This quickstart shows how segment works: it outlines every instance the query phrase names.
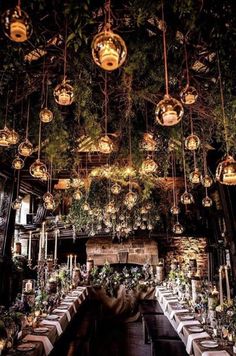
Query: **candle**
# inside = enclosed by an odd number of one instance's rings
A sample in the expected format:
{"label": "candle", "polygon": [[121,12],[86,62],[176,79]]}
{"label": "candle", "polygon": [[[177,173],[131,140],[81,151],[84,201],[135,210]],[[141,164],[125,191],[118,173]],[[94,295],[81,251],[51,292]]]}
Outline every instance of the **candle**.
{"label": "candle", "polygon": [[226,285],[227,299],[227,303],[230,304],[230,299],[231,301],[230,294],[230,289],[229,280],[228,271],[228,267],[229,266],[225,265],[225,269]]}
{"label": "candle", "polygon": [[39,247],[38,260],[41,261],[42,247],[42,235],[40,232],[39,241]]}
{"label": "candle", "polygon": [[25,285],[25,292],[30,292],[32,289],[32,283],[29,279]]}
{"label": "candle", "polygon": [[56,230],[55,233],[55,238],[54,253],[54,259],[56,262],[57,258],[57,242],[58,234],[58,230]]}
{"label": "candle", "polygon": [[70,258],[70,275],[72,276],[73,263],[72,259],[73,261],[73,256],[71,253]]}
{"label": "candle", "polygon": [[220,266],[219,271],[219,284],[220,300],[220,305],[223,310],[223,293],[222,278],[222,274],[223,266]]}
{"label": "candle", "polygon": [[67,256],[67,270],[69,270],[69,258],[70,258],[68,254]]}
{"label": "candle", "polygon": [[47,260],[47,256],[48,244],[48,234],[46,231],[45,236],[45,260]]}
{"label": "candle", "polygon": [[32,238],[32,231],[30,231],[29,234],[29,238],[28,253],[28,259],[30,262],[31,258],[31,252]]}
{"label": "candle", "polygon": [[77,259],[77,255],[74,255],[74,266],[76,269]]}

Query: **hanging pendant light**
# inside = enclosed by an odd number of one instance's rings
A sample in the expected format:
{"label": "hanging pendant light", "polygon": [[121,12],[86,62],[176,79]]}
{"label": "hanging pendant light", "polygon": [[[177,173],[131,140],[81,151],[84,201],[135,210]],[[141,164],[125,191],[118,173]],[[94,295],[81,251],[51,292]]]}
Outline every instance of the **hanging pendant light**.
{"label": "hanging pendant light", "polygon": [[202,178],[201,173],[198,168],[195,168],[194,171],[191,172],[189,176],[189,179],[192,184],[198,184],[200,183]]}
{"label": "hanging pendant light", "polygon": [[0,146],[5,147],[9,147],[10,143],[9,145],[9,137],[10,135],[9,130],[5,125],[4,128],[0,130]]}
{"label": "hanging pendant light", "polygon": [[183,233],[184,229],[182,225],[178,222],[176,222],[173,226],[172,230],[174,234],[175,233],[177,235],[179,235]]}
{"label": "hanging pendant light", "polygon": [[147,132],[143,134],[143,140],[142,138],[141,148],[146,151],[151,152],[155,151],[157,148],[157,143],[155,139],[153,134],[149,132]]}
{"label": "hanging pendant light", "polygon": [[65,79],[61,82],[63,83],[58,84],[54,90],[53,94],[56,102],[57,103],[62,106],[67,106],[72,104],[74,100],[74,91],[73,87],[69,84],[67,80],[64,78]]}
{"label": "hanging pendant light", "polygon": [[45,164],[40,160],[41,140],[41,122],[40,120],[39,129],[39,135],[38,152],[38,157],[35,162],[31,164],[30,169],[30,174],[35,178],[41,179],[45,174],[47,172],[47,168]]}
{"label": "hanging pendant light", "polygon": [[87,200],[83,205],[82,207],[84,211],[89,211],[90,210],[90,206],[87,202]]}
{"label": "hanging pendant light", "polygon": [[46,107],[42,109],[39,114],[40,120],[44,123],[48,123],[52,121],[53,119],[53,114],[51,110],[50,110]]}
{"label": "hanging pendant light", "polygon": [[13,210],[18,210],[20,209],[22,204],[22,200],[19,196],[20,184],[20,170],[18,170],[17,177],[17,184],[16,195],[16,199],[12,202],[11,206]]}
{"label": "hanging pendant light", "polygon": [[146,174],[152,174],[156,172],[158,167],[157,163],[150,157],[149,156],[142,162],[141,169],[141,173]]}
{"label": "hanging pendant light", "polygon": [[186,38],[184,41],[185,63],[186,61],[186,75],[187,83],[185,87],[183,89],[180,94],[181,102],[186,105],[193,105],[196,101],[198,97],[198,93],[196,89],[192,86],[190,86],[189,72],[188,57],[187,49],[186,44]]}
{"label": "hanging pendant light", "polygon": [[194,203],[194,199],[192,194],[190,192],[186,191],[181,195],[180,199],[182,204],[187,205]]}
{"label": "hanging pendant light", "polygon": [[211,207],[213,203],[211,198],[207,195],[203,198],[202,203],[203,207]]}
{"label": "hanging pendant light", "polygon": [[48,190],[43,196],[43,201],[47,203],[48,202],[52,200],[53,200],[53,196]]}
{"label": "hanging pendant light", "polygon": [[54,200],[53,194],[51,193],[52,189],[53,170],[52,158],[51,157],[50,170],[50,175],[47,171],[49,177],[48,182],[47,192],[43,195],[44,204],[44,208],[51,211],[55,209],[56,208],[56,204]]}
{"label": "hanging pendant light", "polygon": [[114,214],[116,211],[115,203],[112,201],[108,203],[105,208],[105,212],[108,214]]}
{"label": "hanging pendant light", "polygon": [[117,195],[119,195],[121,191],[122,188],[121,187],[118,183],[114,183],[111,187],[111,190],[112,194]]}
{"label": "hanging pendant light", "polygon": [[45,209],[51,211],[55,209],[56,205],[54,200],[52,198],[52,200],[45,202],[44,201],[44,205],[43,203]]}
{"label": "hanging pendant light", "polygon": [[201,178],[201,182],[202,184],[205,188],[209,188],[213,183],[213,181],[211,177],[207,174],[205,175]]}
{"label": "hanging pendant light", "polygon": [[182,204],[187,205],[194,203],[194,199],[191,193],[189,192],[188,191],[187,183],[186,170],[185,153],[184,147],[183,134],[183,125],[182,128],[182,156],[183,164],[184,182],[185,190],[183,194],[181,195],[180,200]]}
{"label": "hanging pendant light", "polygon": [[99,139],[98,146],[100,152],[104,154],[109,154],[113,151],[114,147],[113,141],[106,135],[104,136],[103,136]]}
{"label": "hanging pendant light", "polygon": [[9,135],[8,139],[9,145],[14,145],[18,143],[19,139],[19,135],[14,129],[10,130],[9,128]]}
{"label": "hanging pendant light", "polygon": [[173,205],[170,210],[171,214],[174,215],[178,215],[180,211],[179,207],[177,205]]}
{"label": "hanging pendant light", "polygon": [[[166,27],[164,24],[163,29],[163,45],[164,57],[165,77],[165,81],[166,93],[163,100],[162,100],[157,104],[155,112],[156,122],[163,126],[173,126],[179,123],[183,117],[184,111],[182,104],[178,100],[173,98],[169,95],[168,82],[168,68],[167,61],[166,38]],[[163,5],[162,6],[162,20],[165,25],[164,17],[164,14]]]}
{"label": "hanging pendant light", "polygon": [[235,160],[229,153],[228,135],[227,128],[227,119],[225,113],[224,101],[224,97],[222,81],[220,66],[219,54],[217,52],[217,61],[219,77],[219,81],[221,98],[222,114],[223,118],[224,132],[226,148],[226,156],[218,165],[216,169],[216,180],[220,183],[226,185],[236,185],[236,162]]}
{"label": "hanging pendant light", "polygon": [[18,156],[16,156],[16,157],[12,162],[12,168],[16,169],[17,170],[22,169],[24,166],[24,160],[22,159]]}
{"label": "hanging pendant light", "polygon": [[126,205],[128,209],[132,209],[135,205],[137,201],[138,197],[136,193],[130,190],[126,195],[124,200],[124,204]]}
{"label": "hanging pendant light", "polygon": [[176,187],[176,160],[175,153],[176,152],[172,151],[172,157],[171,155],[172,161],[172,182],[173,180],[172,186],[173,200],[173,204],[170,210],[171,214],[174,215],[178,215],[180,211],[180,210],[178,206],[177,196]]}
{"label": "hanging pendant light", "polygon": [[106,0],[105,7],[105,22],[103,30],[95,36],[92,42],[92,56],[94,61],[98,66],[107,71],[112,71],[120,67],[124,62],[126,58],[127,54],[127,49],[125,43],[122,38],[111,30],[111,23],[110,4],[110,0]]}
{"label": "hanging pendant light", "polygon": [[49,172],[46,171],[42,176],[40,179],[42,182],[48,182],[50,178],[50,176]]}
{"label": "hanging pendant light", "polygon": [[199,147],[200,143],[200,140],[198,136],[196,135],[192,135],[192,134],[186,138],[185,141],[185,145],[186,149],[187,149],[191,151],[195,150]]}
{"label": "hanging pendant light", "polygon": [[73,195],[73,198],[76,200],[81,200],[82,196],[83,196],[82,192],[78,189],[77,188]]}
{"label": "hanging pendant light", "polygon": [[[30,104],[30,98],[28,101],[27,117],[26,128],[26,134],[25,139],[18,147],[18,152],[21,156],[26,157],[30,156],[32,154],[33,150],[33,146],[31,142],[30,142],[28,138],[29,126],[29,122]],[[22,102],[21,113],[21,117],[22,119],[23,109],[23,104]]]}
{"label": "hanging pendant light", "polygon": [[18,4],[15,8],[6,10],[3,14],[1,20],[3,27],[4,34],[11,40],[15,42],[24,42],[29,39],[33,31],[32,24],[30,19],[27,13],[22,10],[20,6],[20,0],[18,0]]}

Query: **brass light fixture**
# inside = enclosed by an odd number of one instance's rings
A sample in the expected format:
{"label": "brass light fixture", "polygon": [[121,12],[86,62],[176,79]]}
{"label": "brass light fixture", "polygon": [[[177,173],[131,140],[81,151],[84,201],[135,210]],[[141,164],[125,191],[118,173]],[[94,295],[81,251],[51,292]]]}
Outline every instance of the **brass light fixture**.
{"label": "brass light fixture", "polygon": [[65,38],[64,57],[64,73],[62,82],[56,86],[53,93],[56,103],[62,106],[68,106],[72,104],[74,100],[74,88],[69,84],[69,80],[66,79],[67,56],[67,22],[66,24]]}
{"label": "brass light fixture", "polygon": [[149,156],[142,162],[141,166],[141,170],[140,168],[141,173],[146,174],[152,174],[156,172],[158,167],[157,163]]}
{"label": "brass light fixture", "polygon": [[[41,97],[42,101],[42,108],[39,114],[39,116],[40,120],[44,123],[48,123],[52,121],[53,119],[53,112],[49,109],[48,108],[48,80],[47,75],[45,79],[45,75],[44,71],[43,69],[43,74],[42,89],[42,93]],[[45,90],[45,81],[46,79],[46,93]]]}
{"label": "brass light fixture", "polygon": [[[25,139],[18,147],[18,153],[22,156],[27,157],[31,155],[33,151],[33,146],[31,142],[30,142],[28,138],[29,130],[29,121],[30,103],[30,98],[28,101],[27,117],[26,128],[26,134]],[[22,116],[23,108],[23,104],[22,102],[21,113],[21,118]]]}
{"label": "brass light fixture", "polygon": [[114,147],[113,141],[110,139],[107,133],[108,114],[108,92],[107,73],[105,73],[104,89],[103,94],[104,92],[104,108],[105,126],[105,134],[99,139],[98,146],[100,152],[105,154],[109,154],[113,151]]}
{"label": "brass light fixture", "polygon": [[216,169],[216,179],[219,183],[227,185],[236,185],[236,162],[234,158],[230,155],[229,150],[228,138],[227,125],[227,119],[225,114],[224,97],[222,81],[220,66],[219,54],[217,54],[217,61],[219,77],[220,92],[221,98],[222,113],[223,119],[224,132],[226,148],[226,156],[218,165]]}
{"label": "brass light fixture", "polygon": [[187,83],[185,87],[183,89],[180,94],[181,102],[186,105],[191,105],[195,103],[198,97],[198,93],[196,89],[192,86],[190,86],[189,71],[188,61],[188,57],[186,43],[186,37],[184,40],[184,41],[185,63],[186,61],[186,75]]}
{"label": "brass light fixture", "polygon": [[[184,143],[182,141],[182,154],[183,164],[184,180],[185,190],[183,194],[181,195],[180,199],[182,204],[187,205],[192,204],[194,201],[194,199],[191,193],[189,192],[188,191],[187,183],[186,170],[185,153],[184,147]],[[182,138],[183,136],[183,127],[182,129]]]}
{"label": "brass light fixture", "polygon": [[105,7],[105,22],[103,30],[95,36],[92,42],[92,56],[94,61],[98,66],[107,71],[111,71],[115,70],[121,66],[124,62],[126,58],[127,54],[127,49],[124,40],[120,36],[116,34],[111,30],[110,5],[110,0],[106,0]]}
{"label": "brass light fixture", "polygon": [[17,169],[15,170],[19,170],[23,168],[24,166],[24,160],[22,159],[18,156],[16,156],[14,160],[12,162],[12,168]]}
{"label": "brass light fixture", "polygon": [[183,226],[178,222],[180,221],[177,221],[173,226],[172,230],[174,234],[175,233],[177,235],[178,235],[182,234],[184,230]]}
{"label": "brass light fixture", "polygon": [[112,194],[117,195],[119,195],[121,191],[122,188],[121,187],[118,183],[114,183],[111,187],[111,190]]}
{"label": "brass light fixture", "polygon": [[54,199],[54,198],[51,192],[52,190],[52,185],[53,171],[52,160],[51,158],[50,169],[50,174],[47,172],[45,172],[49,174],[49,175],[47,191],[43,196],[44,204],[44,208],[47,210],[54,210],[56,206]]}
{"label": "brass light fixture", "polygon": [[73,195],[73,198],[76,200],[81,200],[81,199],[83,195],[81,191],[82,190],[76,189]]}
{"label": "brass light fixture", "polygon": [[[163,100],[162,100],[157,104],[155,112],[156,122],[163,126],[173,126],[179,123],[183,117],[184,111],[182,104],[176,99],[171,97],[169,94],[168,83],[168,68],[167,61],[166,38],[166,26],[164,25],[162,31],[163,29],[163,46],[164,56],[165,78],[165,83],[166,93]],[[164,15],[163,4],[162,7],[162,20],[165,25],[164,19]]]}
{"label": "brass light fixture", "polygon": [[38,156],[37,160],[33,163],[31,164],[30,169],[30,174],[34,177],[40,179],[42,178],[47,171],[47,167],[46,166],[40,159],[41,141],[41,122],[40,120],[39,127],[39,131]]}
{"label": "brass light fixture", "polygon": [[201,181],[201,173],[197,167],[196,155],[196,151],[195,150],[191,152],[193,152],[193,154],[194,170],[190,173],[189,178],[190,182],[193,184],[199,184]]}
{"label": "brass light fixture", "polygon": [[33,31],[32,24],[28,14],[21,9],[21,2],[22,1],[18,0],[18,3],[16,7],[5,11],[2,16],[2,22],[4,33],[9,39],[15,42],[24,42],[29,39]]}
{"label": "brass light fixture", "polygon": [[191,151],[197,150],[200,145],[200,140],[198,136],[194,134],[193,126],[192,111],[190,107],[189,115],[190,121],[191,133],[185,140],[185,148]]}

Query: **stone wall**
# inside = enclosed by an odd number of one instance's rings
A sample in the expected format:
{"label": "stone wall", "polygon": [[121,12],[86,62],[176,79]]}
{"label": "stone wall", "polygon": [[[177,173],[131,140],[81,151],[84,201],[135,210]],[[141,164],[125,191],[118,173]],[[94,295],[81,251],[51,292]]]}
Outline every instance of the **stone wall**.
{"label": "stone wall", "polygon": [[207,243],[207,239],[204,237],[196,238],[190,237],[186,237],[180,236],[182,237],[177,237],[165,239],[161,239],[158,243],[159,249],[159,257],[164,258],[167,272],[169,270],[171,262],[174,260],[178,261],[182,265],[187,265],[190,259],[197,259],[197,265],[198,271],[200,275],[207,276],[208,270],[208,255],[206,251]]}
{"label": "stone wall", "polygon": [[110,237],[94,237],[89,239],[86,245],[87,259],[93,259],[95,265],[103,265],[106,261],[112,264],[121,263],[139,264],[142,265],[146,263],[156,265],[158,261],[158,249],[157,242],[147,237],[136,237],[128,240],[121,243],[113,243]]}

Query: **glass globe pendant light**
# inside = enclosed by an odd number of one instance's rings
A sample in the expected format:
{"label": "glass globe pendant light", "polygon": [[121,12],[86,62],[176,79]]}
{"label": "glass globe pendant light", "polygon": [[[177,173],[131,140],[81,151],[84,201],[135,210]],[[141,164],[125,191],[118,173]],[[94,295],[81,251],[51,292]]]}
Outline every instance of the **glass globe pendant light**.
{"label": "glass globe pendant light", "polygon": [[67,56],[67,25],[66,23],[65,37],[64,56],[64,73],[62,82],[56,86],[53,93],[56,103],[62,106],[68,106],[72,104],[74,100],[74,88],[69,84],[69,80],[66,79]]}
{"label": "glass globe pendant light", "polygon": [[157,163],[150,157],[149,156],[142,162],[141,169],[141,173],[146,174],[152,174],[156,172],[158,167]]}
{"label": "glass globe pendant light", "polygon": [[44,207],[46,210],[50,210],[50,211],[54,210],[56,206],[53,195],[51,192],[52,191],[52,187],[53,171],[52,159],[51,158],[50,169],[50,174],[47,172],[49,175],[47,190],[47,192],[43,195]]}
{"label": "glass globe pendant light", "polygon": [[190,107],[189,115],[190,121],[191,133],[185,140],[185,148],[188,150],[192,151],[197,150],[200,145],[201,142],[199,137],[198,136],[194,134],[193,126],[192,111]]}
{"label": "glass globe pendant light", "polygon": [[173,200],[173,204],[170,210],[171,214],[174,215],[178,215],[180,211],[177,200],[176,184],[176,166],[175,153],[176,152],[172,151],[172,178],[173,182],[172,184]]}
{"label": "glass globe pendant light", "polygon": [[18,210],[20,209],[22,204],[22,200],[19,196],[20,180],[20,170],[18,170],[17,175],[17,184],[16,195],[16,199],[12,202],[11,206],[13,210]]}
{"label": "glass globe pendant light", "polygon": [[16,156],[14,160],[12,162],[12,168],[17,169],[15,170],[19,170],[23,168],[24,166],[24,160],[22,159],[18,156]]}
{"label": "glass globe pendant light", "polygon": [[189,178],[190,182],[193,184],[199,184],[201,181],[201,177],[202,179],[201,173],[197,167],[196,154],[195,150],[191,152],[193,152],[193,154],[194,170],[190,173]]}
{"label": "glass globe pendant light", "polygon": [[[30,156],[32,154],[33,150],[33,146],[31,142],[30,142],[28,138],[29,130],[29,121],[30,103],[30,98],[28,101],[27,117],[26,128],[26,134],[25,139],[18,147],[18,152],[21,156],[26,157]],[[21,112],[21,116],[22,118],[23,106],[23,102],[22,104]]]}
{"label": "glass globe pendant light", "polygon": [[131,210],[135,205],[137,201],[138,197],[137,193],[134,192],[130,189],[132,188],[129,188],[129,192],[126,195],[124,200],[124,204],[126,205],[129,210]]}
{"label": "glass globe pendant light", "polygon": [[185,63],[186,61],[186,77],[187,83],[186,85],[180,93],[181,102],[186,105],[193,105],[196,101],[198,97],[198,93],[196,89],[192,86],[190,86],[189,71],[188,61],[188,57],[186,43],[186,38],[184,41]]}
{"label": "glass globe pendant light", "polygon": [[[156,122],[163,126],[173,126],[179,123],[183,117],[184,111],[182,104],[177,99],[173,98],[169,95],[168,82],[168,69],[167,60],[166,39],[166,35],[165,37],[166,30],[166,26],[164,25],[162,30],[163,32],[163,45],[164,57],[165,77],[165,81],[166,93],[163,100],[162,100],[157,104],[155,112],[155,116]],[[162,7],[162,20],[164,24],[164,15],[163,4]]]}
{"label": "glass globe pendant light", "polygon": [[18,3],[16,7],[5,11],[2,16],[1,22],[2,22],[4,34],[11,40],[15,42],[23,42],[27,41],[30,37],[33,31],[32,24],[28,14],[21,9],[21,2],[22,1],[18,0]]}
{"label": "glass globe pendant light", "polygon": [[226,156],[218,165],[216,169],[216,179],[220,184],[229,185],[236,185],[236,162],[234,158],[230,155],[229,150],[228,138],[227,125],[227,119],[225,113],[223,88],[221,74],[219,56],[218,52],[217,54],[217,60],[219,76],[219,81],[221,98],[222,114],[223,118],[224,132],[226,148]]}
{"label": "glass globe pendant light", "polygon": [[121,191],[122,188],[121,187],[118,183],[114,183],[111,187],[111,190],[112,194],[117,195],[119,195]]}
{"label": "glass globe pendant light", "polygon": [[[45,102],[45,107],[42,103],[42,108],[39,114],[39,116],[40,120],[44,123],[48,123],[52,121],[53,119],[53,112],[49,109],[48,108],[48,80],[46,77],[46,85]],[[42,102],[44,99],[45,81],[45,76],[43,72],[42,92]]]}
{"label": "glass globe pendant light", "polygon": [[203,207],[211,207],[213,203],[212,199],[208,196],[208,191],[206,187],[205,189],[205,193],[206,193],[204,198],[202,199],[202,203]]}
{"label": "glass globe pendant light", "polygon": [[114,33],[111,29],[111,21],[110,0],[106,0],[105,7],[105,23],[102,31],[95,36],[92,42],[92,56],[94,61],[98,66],[107,71],[111,71],[115,70],[121,66],[124,62],[126,58],[127,54],[127,49],[124,40],[118,35]]}
{"label": "glass globe pendant light", "polygon": [[35,162],[32,163],[30,167],[30,173],[34,178],[41,179],[47,171],[47,167],[46,166],[40,159],[41,140],[41,122],[40,120],[39,129],[39,135],[38,152],[38,157]]}
{"label": "glass globe pendant light", "polygon": [[73,198],[76,200],[81,200],[81,199],[83,195],[81,191],[82,190],[76,189],[73,195]]}
{"label": "glass globe pendant light", "polygon": [[172,229],[173,233],[177,235],[181,235],[182,234],[184,230],[183,226],[179,223],[178,216],[177,214],[177,219],[175,224],[174,224]]}
{"label": "glass globe pendant light", "polygon": [[[191,193],[189,192],[188,191],[187,182],[186,173],[186,169],[185,154],[184,147],[183,147],[182,148],[182,152],[183,164],[184,180],[185,190],[183,194],[181,195],[180,200],[182,204],[187,205],[194,203],[194,199]],[[183,146],[183,143],[182,145]]]}

